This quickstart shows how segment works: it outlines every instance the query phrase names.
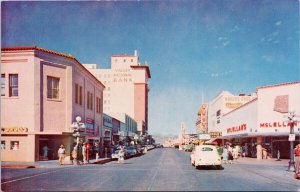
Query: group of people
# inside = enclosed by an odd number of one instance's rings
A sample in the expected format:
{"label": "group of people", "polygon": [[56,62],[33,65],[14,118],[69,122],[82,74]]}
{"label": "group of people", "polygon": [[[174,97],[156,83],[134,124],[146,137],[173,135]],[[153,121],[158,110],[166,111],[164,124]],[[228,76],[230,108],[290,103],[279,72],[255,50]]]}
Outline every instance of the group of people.
{"label": "group of people", "polygon": [[[60,165],[62,165],[64,164],[65,156],[66,151],[64,145],[60,145],[60,148],[58,150],[58,156]],[[73,164],[76,165],[80,165],[81,163],[78,159],[78,145],[75,145],[71,153],[71,155],[73,159]],[[83,144],[81,150],[82,150],[83,164],[87,164],[89,160],[87,150],[89,150],[88,148],[88,144],[84,143]]]}
{"label": "group of people", "polygon": [[224,164],[229,163],[231,164],[234,158],[237,158],[238,152],[236,155],[236,150],[232,150],[234,149],[229,145],[225,145],[223,149],[222,156],[222,160]]}

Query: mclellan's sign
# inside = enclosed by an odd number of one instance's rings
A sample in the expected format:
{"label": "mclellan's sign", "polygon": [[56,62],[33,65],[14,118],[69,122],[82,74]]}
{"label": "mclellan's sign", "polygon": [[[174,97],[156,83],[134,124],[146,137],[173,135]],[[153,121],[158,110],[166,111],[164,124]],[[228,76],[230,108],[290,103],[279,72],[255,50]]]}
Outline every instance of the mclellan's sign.
{"label": "mclellan's sign", "polygon": [[247,126],[245,125],[247,124],[243,124],[238,126],[232,127],[227,129],[227,133],[233,133],[245,131]]}
{"label": "mclellan's sign", "polygon": [[[282,122],[268,122],[264,123],[260,123],[260,128],[275,128],[286,127],[290,127],[291,123],[289,121],[288,123]],[[297,122],[295,122],[293,123],[294,127],[297,126]]]}

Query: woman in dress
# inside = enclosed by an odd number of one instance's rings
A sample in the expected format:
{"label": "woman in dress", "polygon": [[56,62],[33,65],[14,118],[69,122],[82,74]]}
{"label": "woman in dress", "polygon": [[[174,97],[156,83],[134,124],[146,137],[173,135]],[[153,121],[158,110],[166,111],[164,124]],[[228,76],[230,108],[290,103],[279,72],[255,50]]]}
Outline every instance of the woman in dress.
{"label": "woman in dress", "polygon": [[224,162],[226,164],[228,161],[228,150],[226,145],[223,150],[222,157],[223,164]]}

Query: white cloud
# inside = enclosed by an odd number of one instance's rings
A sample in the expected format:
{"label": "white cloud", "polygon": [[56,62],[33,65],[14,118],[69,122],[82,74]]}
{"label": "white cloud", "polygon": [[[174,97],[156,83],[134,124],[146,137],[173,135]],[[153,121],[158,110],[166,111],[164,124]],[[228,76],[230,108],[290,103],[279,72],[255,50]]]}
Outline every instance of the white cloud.
{"label": "white cloud", "polygon": [[273,58],[272,57],[267,55],[263,55],[262,58],[264,60],[267,62],[271,63],[272,61],[273,63]]}
{"label": "white cloud", "polygon": [[277,21],[275,24],[275,26],[280,26],[282,22],[283,21]]}
{"label": "white cloud", "polygon": [[227,42],[223,42],[223,46],[225,47],[226,46],[231,42],[229,41],[225,41]]}
{"label": "white cloud", "polygon": [[235,24],[234,28],[229,31],[231,33],[237,31],[239,31],[239,27],[236,25]]}

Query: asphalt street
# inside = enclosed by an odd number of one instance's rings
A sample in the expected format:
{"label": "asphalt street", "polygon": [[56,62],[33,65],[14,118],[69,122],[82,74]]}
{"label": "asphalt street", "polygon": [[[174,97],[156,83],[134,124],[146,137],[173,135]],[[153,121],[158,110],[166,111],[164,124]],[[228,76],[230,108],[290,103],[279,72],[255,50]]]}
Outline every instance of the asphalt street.
{"label": "asphalt street", "polygon": [[155,149],[142,156],[125,160],[123,164],[119,164],[115,161],[104,164],[92,164],[80,166],[67,166],[59,168],[5,169],[1,169],[1,187],[3,191],[300,191],[300,181],[292,178],[292,173],[286,171],[285,165],[279,164],[268,164],[240,162],[238,161],[231,164],[224,164],[222,170],[216,170],[213,168],[204,168],[196,169],[190,164],[189,153],[172,148],[164,148],[160,149]]}

